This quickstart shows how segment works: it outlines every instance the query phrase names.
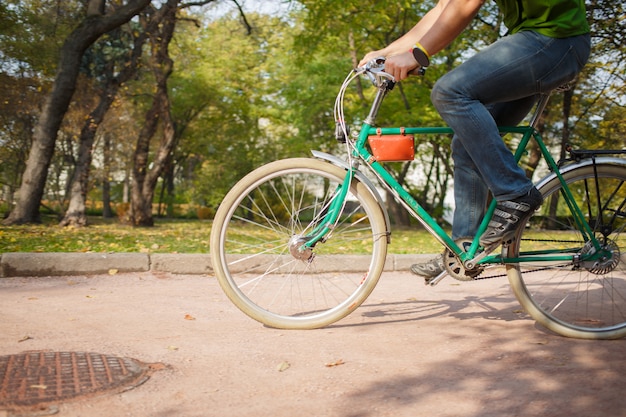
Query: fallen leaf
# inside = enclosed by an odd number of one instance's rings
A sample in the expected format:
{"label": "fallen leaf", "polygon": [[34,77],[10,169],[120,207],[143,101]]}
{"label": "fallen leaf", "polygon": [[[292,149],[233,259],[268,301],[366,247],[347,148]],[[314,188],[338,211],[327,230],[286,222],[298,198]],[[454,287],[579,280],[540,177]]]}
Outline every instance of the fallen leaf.
{"label": "fallen leaf", "polygon": [[345,362],[341,359],[339,359],[339,360],[325,364],[326,367],[334,367],[339,366],[345,364]]}
{"label": "fallen leaf", "polygon": [[186,314],[184,318],[186,320],[196,320],[196,318],[189,314]]}
{"label": "fallen leaf", "polygon": [[29,340],[33,339],[33,337],[27,335],[18,340],[18,344],[19,343]]}
{"label": "fallen leaf", "polygon": [[120,271],[117,269],[109,269],[108,272],[109,275],[115,275]]}
{"label": "fallen leaf", "polygon": [[288,369],[290,368],[290,363],[286,361],[284,361],[277,366],[277,371],[279,372],[283,372]]}
{"label": "fallen leaf", "polygon": [[167,349],[173,351],[177,351],[179,348],[176,346],[168,346]]}

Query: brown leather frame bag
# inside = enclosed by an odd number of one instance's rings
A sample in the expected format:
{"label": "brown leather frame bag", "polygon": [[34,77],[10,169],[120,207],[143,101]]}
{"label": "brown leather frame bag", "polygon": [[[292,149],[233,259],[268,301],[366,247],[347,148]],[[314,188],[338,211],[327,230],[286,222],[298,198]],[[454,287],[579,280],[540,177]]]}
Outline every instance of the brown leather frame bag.
{"label": "brown leather frame bag", "polygon": [[368,142],[374,157],[378,162],[388,162],[411,161],[414,159],[414,135],[406,135],[403,128],[401,128],[401,134],[397,135],[382,135],[380,128],[377,129],[377,134],[368,136]]}

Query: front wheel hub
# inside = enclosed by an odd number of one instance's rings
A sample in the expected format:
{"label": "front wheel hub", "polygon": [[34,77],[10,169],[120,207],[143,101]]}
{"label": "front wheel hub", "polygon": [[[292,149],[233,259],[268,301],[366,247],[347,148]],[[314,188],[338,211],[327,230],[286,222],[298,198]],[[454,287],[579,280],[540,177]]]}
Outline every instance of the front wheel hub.
{"label": "front wheel hub", "polygon": [[296,259],[304,261],[309,261],[314,257],[312,248],[306,247],[304,246],[308,239],[302,236],[295,235],[291,237],[291,238],[288,244],[289,250],[291,255]]}

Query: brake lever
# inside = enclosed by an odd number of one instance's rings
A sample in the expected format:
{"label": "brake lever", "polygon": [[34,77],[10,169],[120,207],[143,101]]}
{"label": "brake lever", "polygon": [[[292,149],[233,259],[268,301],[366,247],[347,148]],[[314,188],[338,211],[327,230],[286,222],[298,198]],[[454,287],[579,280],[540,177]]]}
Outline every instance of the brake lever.
{"label": "brake lever", "polygon": [[[378,85],[377,81],[373,74],[379,74],[383,77],[395,82],[394,77],[389,74],[384,72],[384,66],[386,59],[385,57],[378,57],[371,60],[365,64],[362,68],[363,70],[368,76],[374,85]],[[426,71],[426,67],[419,66],[409,72],[409,75],[420,76],[424,76]]]}
{"label": "brake lever", "polygon": [[381,85],[380,78],[384,78],[391,81],[391,82],[395,83],[395,78],[390,74],[385,72],[384,69],[385,57],[378,57],[373,59],[368,62],[361,68],[363,72],[370,80],[377,87]]}

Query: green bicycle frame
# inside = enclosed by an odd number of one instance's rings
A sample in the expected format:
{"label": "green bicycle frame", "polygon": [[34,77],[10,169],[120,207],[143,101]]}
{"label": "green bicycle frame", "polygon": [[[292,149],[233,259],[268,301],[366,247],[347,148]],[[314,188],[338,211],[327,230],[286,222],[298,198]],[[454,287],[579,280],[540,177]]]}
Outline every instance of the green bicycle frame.
{"label": "green bicycle frame", "polygon": [[[485,231],[492,216],[497,202],[493,199],[488,208],[470,247],[466,250],[462,249],[417,201],[411,196],[370,152],[367,145],[369,135],[398,135],[402,133],[409,135],[453,134],[451,127],[413,127],[403,128],[389,127],[379,128],[374,126],[374,121],[380,105],[388,90],[380,87],[378,93],[368,117],[362,126],[359,135],[354,144],[352,155],[356,162],[348,170],[343,183],[338,186],[329,205],[323,221],[306,237],[303,249],[312,247],[329,236],[343,209],[346,195],[353,179],[360,160],[365,161],[382,183],[408,207],[412,215],[443,245],[457,256],[463,262],[474,259],[479,252],[480,246],[478,237]],[[561,192],[585,241],[591,241],[596,249],[594,254],[587,255],[584,259],[593,259],[601,256],[600,245],[560,172],[558,166],[546,146],[533,121],[527,126],[499,127],[501,134],[513,133],[522,135],[514,155],[515,160],[519,163],[531,138],[534,138],[539,147],[540,151],[550,170],[556,175],[562,186]],[[480,258],[476,264],[505,263],[515,263],[533,261],[571,261],[576,253],[574,248],[570,254],[561,249],[556,251],[544,250],[539,252],[525,253],[516,258],[504,258],[500,255],[490,255]],[[535,112],[535,117],[544,109],[550,95],[546,95],[540,101]]]}
{"label": "green bicycle frame", "polygon": [[[479,248],[478,238],[474,238],[471,246],[465,251],[458,246],[454,241],[423,208],[370,153],[366,146],[368,136],[377,134],[386,135],[397,135],[403,132],[408,135],[449,134],[454,134],[450,127],[378,128],[364,124],[355,145],[354,156],[366,160],[371,168],[387,186],[391,188],[414,212],[415,216],[422,224],[439,242],[458,256],[461,261],[473,259]],[[591,229],[560,173],[557,165],[544,143],[539,133],[532,126],[516,126],[514,127],[499,127],[501,133],[514,133],[522,135],[515,154],[515,160],[519,162],[531,138],[535,138],[540,150],[550,169],[556,174],[563,186],[564,198],[573,214],[578,227],[583,234],[585,241],[592,240],[598,247]],[[502,258],[499,254],[482,259],[479,263],[512,263],[539,259],[530,257],[516,258]],[[486,229],[496,205],[496,200],[492,201],[478,230],[476,236],[480,236]],[[545,257],[546,251],[541,251],[543,261],[549,260],[556,261],[571,260],[572,256],[561,256]]]}

